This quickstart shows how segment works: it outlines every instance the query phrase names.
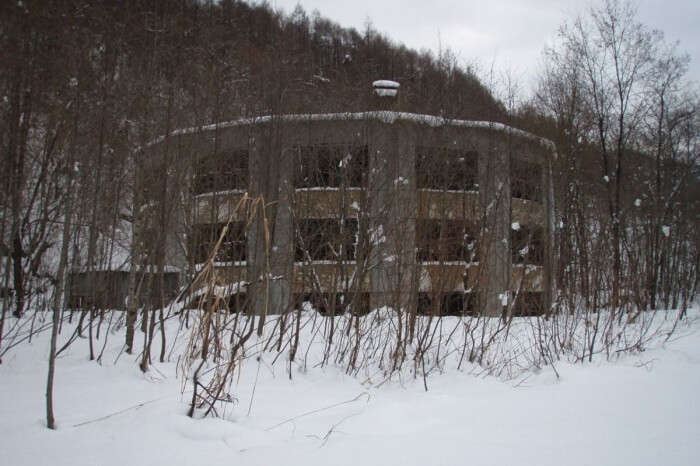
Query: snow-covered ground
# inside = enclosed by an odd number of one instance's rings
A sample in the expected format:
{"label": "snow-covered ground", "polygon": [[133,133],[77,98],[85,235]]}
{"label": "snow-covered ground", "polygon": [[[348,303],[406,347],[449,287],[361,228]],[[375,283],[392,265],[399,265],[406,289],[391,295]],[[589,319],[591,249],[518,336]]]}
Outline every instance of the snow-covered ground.
{"label": "snow-covered ground", "polygon": [[549,366],[508,381],[478,374],[474,367],[431,375],[427,393],[420,378],[396,377],[381,385],[345,375],[343,369],[330,366],[294,372],[290,381],[283,364],[271,365],[274,354],[266,354],[259,363],[251,357],[233,389],[238,402],[226,414],[226,419],[191,419],[186,416],[190,385],[183,395],[176,362],[154,365],[146,376],[140,372],[135,356],[119,355],[124,330],[111,334],[102,364],[87,360],[87,341],[79,340],[58,360],[55,395],[57,431],[45,428],[44,400],[48,331],[6,354],[0,367],[0,464],[5,465],[283,465],[517,465],[700,465],[700,311],[691,310],[691,325],[681,325],[671,341],[639,353],[627,354],[611,363],[601,356],[589,364],[557,363],[558,378]]}

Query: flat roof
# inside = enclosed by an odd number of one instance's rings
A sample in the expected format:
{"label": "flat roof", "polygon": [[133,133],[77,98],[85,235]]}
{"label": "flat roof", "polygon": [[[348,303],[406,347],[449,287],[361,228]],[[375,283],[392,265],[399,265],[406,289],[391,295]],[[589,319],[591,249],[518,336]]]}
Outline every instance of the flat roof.
{"label": "flat roof", "polygon": [[[274,121],[291,122],[326,121],[356,121],[375,120],[390,124],[399,121],[408,121],[423,124],[432,127],[448,126],[466,128],[491,130],[521,137],[537,143],[551,151],[552,155],[556,159],[556,146],[551,140],[535,135],[526,131],[511,127],[503,123],[487,121],[453,119],[431,115],[389,111],[368,111],[364,112],[352,112],[309,114],[292,114],[270,115],[233,120],[229,121],[174,130],[168,137],[193,134],[235,127],[269,123]],[[165,140],[166,136],[159,136],[147,145],[157,144]]]}

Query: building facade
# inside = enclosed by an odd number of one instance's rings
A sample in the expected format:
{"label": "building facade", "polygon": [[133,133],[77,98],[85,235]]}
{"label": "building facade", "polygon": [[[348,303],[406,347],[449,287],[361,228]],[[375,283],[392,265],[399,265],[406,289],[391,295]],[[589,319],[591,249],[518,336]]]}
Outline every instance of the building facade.
{"label": "building facade", "polygon": [[189,165],[187,181],[180,184],[183,194],[194,196],[191,212],[181,213],[175,235],[187,237],[185,251],[169,261],[183,268],[199,269],[210,259],[216,268],[219,285],[230,288],[230,307],[258,313],[282,313],[309,305],[326,314],[367,311],[383,306],[424,314],[481,314],[492,316],[544,313],[549,309],[553,285],[551,275],[552,197],[551,162],[555,154],[552,142],[498,123],[456,120],[397,112],[387,108],[371,112],[260,117],[177,131],[153,144],[153,153],[165,144],[178,150],[180,163]]}

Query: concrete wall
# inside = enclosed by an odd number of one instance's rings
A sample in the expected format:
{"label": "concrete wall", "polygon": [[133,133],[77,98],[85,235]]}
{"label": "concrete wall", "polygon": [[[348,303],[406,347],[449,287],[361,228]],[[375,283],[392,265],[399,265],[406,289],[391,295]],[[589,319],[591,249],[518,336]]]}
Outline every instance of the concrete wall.
{"label": "concrete wall", "polygon": [[[387,305],[409,308],[414,305],[418,291],[438,286],[445,292],[479,289],[484,313],[500,317],[515,288],[548,294],[552,285],[549,275],[551,256],[548,245],[545,264],[541,266],[512,266],[510,243],[511,223],[540,226],[550,239],[552,207],[550,169],[551,149],[536,138],[498,126],[434,125],[421,119],[396,117],[385,118],[375,113],[363,119],[356,116],[312,120],[281,118],[218,129],[215,147],[209,130],[187,136],[201,142],[188,144],[195,149],[192,157],[214,150],[223,158],[235,148],[247,148],[249,159],[249,197],[264,200],[264,204],[249,203],[245,211],[235,212],[232,219],[249,222],[247,264],[223,266],[229,276],[244,277],[251,283],[249,290],[255,312],[278,313],[291,309],[295,292],[330,291],[340,283],[348,285],[348,277],[357,276],[353,290],[371,293],[371,308]],[[294,189],[295,147],[316,144],[360,144],[368,147],[369,170],[367,189]],[[295,218],[357,218],[366,236],[363,263],[294,263]],[[480,264],[421,264],[416,261],[416,220],[420,218],[466,220],[481,227]],[[420,147],[469,149],[478,153],[478,191],[443,192],[416,189],[416,149]],[[527,160],[542,165],[542,189],[545,194],[541,202],[510,198],[510,164],[513,159]],[[241,191],[196,196],[193,221],[203,223],[224,222],[243,197]]]}

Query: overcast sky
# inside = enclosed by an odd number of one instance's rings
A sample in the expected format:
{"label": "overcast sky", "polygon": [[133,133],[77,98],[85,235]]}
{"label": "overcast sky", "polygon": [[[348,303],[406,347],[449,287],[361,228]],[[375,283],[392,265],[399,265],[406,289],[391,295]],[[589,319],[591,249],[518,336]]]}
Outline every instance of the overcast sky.
{"label": "overcast sky", "polygon": [[[527,89],[534,82],[544,45],[553,41],[558,27],[565,20],[585,11],[591,0],[359,0],[269,0],[273,7],[290,13],[298,3],[310,14],[316,9],[324,16],[346,27],[352,27],[362,31],[369,19],[375,29],[395,41],[417,50],[424,49],[438,50],[440,46],[452,49],[464,65],[476,63],[484,73],[494,66],[500,77],[506,69]],[[679,49],[691,55],[689,75],[695,82],[700,80],[700,0],[637,0],[639,20],[648,26],[663,31],[668,41],[680,41]]]}

